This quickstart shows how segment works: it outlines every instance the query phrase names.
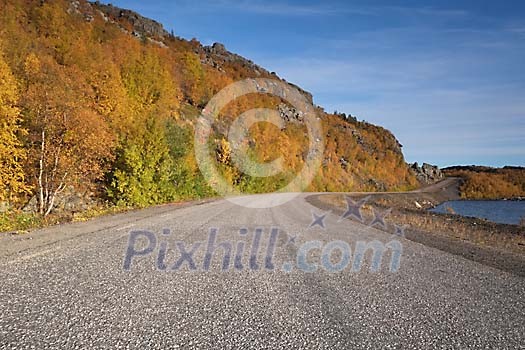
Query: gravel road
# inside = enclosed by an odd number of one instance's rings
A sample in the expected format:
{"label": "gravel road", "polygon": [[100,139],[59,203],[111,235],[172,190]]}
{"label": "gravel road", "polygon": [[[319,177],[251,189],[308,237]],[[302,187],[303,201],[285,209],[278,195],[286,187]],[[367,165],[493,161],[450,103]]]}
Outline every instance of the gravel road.
{"label": "gravel road", "polygon": [[[302,194],[289,203],[270,209],[249,209],[223,200],[164,206],[44,229],[20,236],[0,235],[0,349],[172,349],[176,348],[307,349],[386,349],[477,348],[514,349],[525,348],[525,279],[487,266],[386,233],[356,220],[341,219],[330,212],[313,227],[313,212],[319,216],[325,213],[305,202],[306,194]],[[398,272],[390,272],[390,263],[396,259],[393,249],[386,250],[378,272],[371,271],[373,250],[363,256],[364,266],[354,269],[359,245],[372,242],[387,247],[403,247]],[[246,203],[274,201],[276,194],[245,197]],[[209,261],[206,253],[212,242],[217,248]],[[320,256],[325,251],[333,253],[327,262]],[[344,254],[344,244],[349,248],[350,256]],[[127,254],[129,270],[124,269]]]}

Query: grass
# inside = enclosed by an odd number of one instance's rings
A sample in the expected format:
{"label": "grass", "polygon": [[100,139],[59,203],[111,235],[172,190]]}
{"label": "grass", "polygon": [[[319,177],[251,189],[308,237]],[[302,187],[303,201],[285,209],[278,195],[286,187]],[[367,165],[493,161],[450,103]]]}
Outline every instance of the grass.
{"label": "grass", "polygon": [[9,232],[11,233],[22,234],[26,233],[30,230],[36,229],[59,224],[73,222],[85,222],[101,216],[116,214],[125,212],[130,210],[139,209],[136,207],[116,205],[105,203],[82,212],[63,214],[52,214],[44,218],[41,215],[33,213],[25,213],[19,210],[13,210],[6,212],[0,214],[0,233]]}
{"label": "grass", "polygon": [[71,221],[74,222],[85,222],[90,220],[94,218],[106,215],[121,213],[129,210],[136,209],[132,207],[119,206],[111,205],[105,205],[103,206],[94,207],[86,211],[80,212],[73,214]]}
{"label": "grass", "polygon": [[21,212],[22,211],[9,211],[4,213],[0,213],[0,232],[15,232],[22,233],[28,230],[44,226],[45,221],[40,215]]}
{"label": "grass", "polygon": [[84,222],[100,216],[119,213],[129,210],[134,208],[109,205],[105,205],[92,208],[86,211],[72,214],[68,214],[62,215],[52,214],[44,218],[40,215],[35,213],[26,213],[19,210],[13,210],[2,213],[0,213],[0,233],[5,232],[9,232],[19,234],[27,233],[29,230],[36,229],[58,224],[70,222]]}

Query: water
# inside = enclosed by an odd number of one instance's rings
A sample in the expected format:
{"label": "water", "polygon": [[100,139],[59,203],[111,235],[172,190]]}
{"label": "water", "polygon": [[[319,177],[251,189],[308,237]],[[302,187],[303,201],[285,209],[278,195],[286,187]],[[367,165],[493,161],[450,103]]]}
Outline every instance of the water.
{"label": "water", "polygon": [[431,212],[442,213],[448,213],[447,208],[452,208],[457,215],[481,218],[497,223],[510,224],[516,225],[520,223],[520,219],[525,216],[525,201],[507,201],[499,200],[495,201],[479,200],[468,200],[464,201],[451,201],[443,203],[431,210]]}

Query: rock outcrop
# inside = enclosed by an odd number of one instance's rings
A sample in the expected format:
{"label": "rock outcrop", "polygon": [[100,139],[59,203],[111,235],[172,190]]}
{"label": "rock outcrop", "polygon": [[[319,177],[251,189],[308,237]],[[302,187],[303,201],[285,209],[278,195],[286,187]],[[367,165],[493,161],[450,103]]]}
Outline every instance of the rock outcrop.
{"label": "rock outcrop", "polygon": [[411,170],[415,175],[419,182],[425,184],[431,184],[441,180],[445,177],[444,176],[440,169],[436,166],[426,163],[421,166],[416,162],[410,165]]}
{"label": "rock outcrop", "polygon": [[91,4],[110,19],[117,22],[121,20],[124,20],[132,25],[133,29],[133,34],[136,36],[141,36],[162,39],[169,36],[169,34],[160,23],[154,20],[144,17],[133,11],[116,7],[111,4],[107,5],[97,2]]}

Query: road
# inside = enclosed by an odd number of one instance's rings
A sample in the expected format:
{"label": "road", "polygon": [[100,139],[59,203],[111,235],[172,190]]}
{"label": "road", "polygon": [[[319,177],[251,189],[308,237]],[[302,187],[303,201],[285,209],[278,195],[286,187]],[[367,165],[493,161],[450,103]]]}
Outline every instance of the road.
{"label": "road", "polygon": [[[292,201],[279,207],[264,209],[250,209],[222,200],[184,205],[169,205],[100,218],[89,222],[64,225],[45,229],[21,236],[0,236],[0,349],[124,349],[129,348],[162,349],[183,348],[362,349],[492,348],[501,349],[525,348],[525,279],[487,266],[391,235],[355,220],[342,220],[333,213],[318,221],[327,227],[312,226],[312,210],[319,215],[323,212],[304,201],[308,194],[301,194]],[[357,252],[358,242],[382,242],[385,246],[394,241],[403,247],[398,272],[389,271],[389,262],[393,261],[393,252],[387,251],[378,272],[369,271],[372,254],[365,255],[363,268],[352,270],[352,262],[340,272],[327,271],[345,258],[335,249],[328,264],[320,258],[321,251],[332,242],[346,242],[353,252]],[[217,242],[231,242],[230,270],[222,271],[224,251],[218,247],[206,270],[206,247],[212,229],[217,229]],[[271,228],[275,234],[275,252],[267,267],[264,258],[270,245]],[[273,201],[276,195],[245,197],[246,203]],[[257,234],[262,242],[253,259],[249,258]],[[309,242],[316,242],[301,264],[298,259]],[[146,230],[154,233],[156,242],[147,237]],[[150,255],[133,255],[145,252],[149,246],[152,250]],[[128,271],[124,267],[127,253],[130,263]],[[316,272],[306,272],[302,267],[317,268]],[[130,241],[130,231],[135,231],[135,241]]]}

